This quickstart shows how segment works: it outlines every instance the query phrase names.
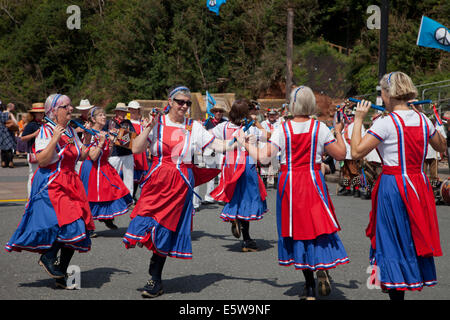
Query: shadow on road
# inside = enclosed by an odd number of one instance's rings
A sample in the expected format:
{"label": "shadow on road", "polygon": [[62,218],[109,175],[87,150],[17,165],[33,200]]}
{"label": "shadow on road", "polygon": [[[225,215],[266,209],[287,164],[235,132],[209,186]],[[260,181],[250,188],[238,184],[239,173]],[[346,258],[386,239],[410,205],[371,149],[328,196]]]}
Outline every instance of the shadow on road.
{"label": "shadow on road", "polygon": [[[111,276],[116,273],[131,274],[130,271],[113,268],[103,267],[81,272],[81,288],[101,288],[105,283],[109,283],[111,280]],[[56,288],[54,279],[49,278],[47,279],[42,279],[34,282],[26,283],[20,283],[18,287],[38,288],[43,287],[47,287]]]}
{"label": "shadow on road", "polygon": [[[300,281],[296,283],[282,284],[282,285],[278,283],[278,278],[263,278],[259,279],[253,278],[238,277],[227,275],[220,273],[208,273],[201,275],[196,275],[184,276],[171,279],[167,279],[163,280],[164,292],[167,294],[179,293],[183,294],[198,293],[210,286],[224,280],[233,280],[244,281],[251,285],[252,282],[261,282],[270,286],[287,289],[284,293],[285,296],[293,297],[298,296],[299,298],[303,291],[304,282]],[[345,300],[347,299],[343,292],[338,288],[345,288],[358,289],[360,282],[356,280],[350,280],[348,285],[346,284],[334,283],[332,280],[332,293],[328,296],[324,297],[317,295],[317,298],[321,300]],[[139,291],[143,291],[143,287],[136,290]],[[279,299],[284,299],[281,295]]]}

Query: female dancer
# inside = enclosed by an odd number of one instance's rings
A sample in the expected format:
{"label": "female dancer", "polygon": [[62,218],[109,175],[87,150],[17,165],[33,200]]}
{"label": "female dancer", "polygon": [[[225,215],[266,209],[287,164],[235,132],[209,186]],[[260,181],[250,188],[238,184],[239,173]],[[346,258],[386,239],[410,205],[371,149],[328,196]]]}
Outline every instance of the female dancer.
{"label": "female dancer", "polygon": [[[65,288],[65,279],[67,268],[75,250],[82,252],[88,252],[92,244],[87,231],[95,228],[81,180],[75,171],[75,165],[78,159],[83,159],[87,156],[86,147],[82,144],[74,130],[68,125],[73,109],[70,98],[64,95],[52,94],[47,99],[45,103],[45,115],[54,121],[55,126],[48,123],[43,125],[35,141],[36,151],[39,168],[34,175],[30,197],[26,206],[25,212],[17,229],[6,246],[7,252],[24,250],[42,253],[39,263],[51,277],[57,279],[57,285]],[[59,266],[55,264],[58,252],[61,251]]]}
{"label": "female dancer", "polygon": [[362,158],[376,147],[383,162],[383,168],[373,190],[370,221],[365,234],[371,239],[370,262],[375,265],[382,288],[387,289],[391,299],[404,299],[405,290],[420,290],[425,286],[432,286],[436,284],[436,273],[433,256],[442,256],[434,197],[431,185],[423,170],[424,161],[429,143],[436,151],[445,152],[445,141],[425,115],[407,106],[407,102],[416,97],[417,91],[409,76],[401,72],[392,72],[384,76],[380,81],[382,98],[389,114],[376,120],[365,136],[361,138],[360,130],[362,123],[370,108],[370,103],[366,101],[358,103],[355,116],[355,124],[351,144],[353,158]]}
{"label": "female dancer", "polygon": [[[232,221],[232,232],[235,237],[239,238],[242,230],[243,239],[242,246],[242,251],[247,252],[253,252],[258,250],[255,240],[251,239],[249,232],[250,221],[258,220],[262,219],[263,215],[267,211],[266,198],[267,193],[262,180],[258,174],[256,168],[256,161],[253,161],[243,149],[239,148],[225,153],[224,163],[221,176],[218,187],[211,192],[211,196],[216,200],[226,202],[220,217],[225,221]],[[224,122],[216,126],[212,131],[215,137],[223,140],[232,139],[240,128],[244,119],[250,119],[250,110],[253,106],[247,99],[241,99],[234,102],[229,113],[229,117],[230,121]],[[264,136],[264,132],[252,126],[247,133],[260,139]]]}
{"label": "female dancer", "polygon": [[305,284],[302,299],[315,300],[315,288],[314,271],[317,271],[319,294],[328,295],[331,289],[327,270],[349,262],[346,252],[337,233],[340,229],[323,175],[320,171],[322,155],[325,152],[338,160],[344,159],[346,151],[344,142],[341,134],[342,128],[342,123],[338,123],[335,128],[336,138],[332,134],[325,124],[311,118],[317,109],[314,95],[311,89],[302,85],[292,90],[290,98],[289,110],[294,118],[285,122],[271,134],[270,143],[260,150],[245,141],[241,132],[238,139],[239,143],[245,146],[251,156],[255,158],[259,155],[275,156],[281,151],[281,166],[278,180],[277,201],[278,257],[280,266],[287,266],[294,265],[296,269],[302,270],[305,278]]}
{"label": "female dancer", "polygon": [[132,198],[128,189],[123,182],[116,170],[109,164],[108,160],[112,139],[106,138],[106,132],[100,130],[105,126],[106,120],[106,115],[103,109],[99,107],[94,107],[90,110],[88,118],[91,128],[101,132],[96,136],[92,137],[92,142],[89,147],[89,156],[87,160],[83,161],[80,171],[80,176],[84,186],[92,214],[94,220],[98,220],[105,223],[106,226],[111,229],[117,229],[117,227],[113,222],[115,217],[127,213],[128,209],[132,202]]}
{"label": "female dancer", "polygon": [[134,153],[144,152],[149,142],[153,160],[151,167],[141,183],[141,194],[131,215],[132,219],[123,240],[127,249],[136,245],[145,246],[154,252],[150,261],[149,271],[151,278],[144,287],[142,296],[151,298],[161,295],[163,291],[161,274],[167,256],[184,259],[192,259],[191,232],[194,209],[192,203],[194,187],[207,182],[219,174],[220,169],[200,169],[191,163],[193,153],[196,148],[204,149],[209,146],[219,152],[225,151],[228,147],[228,142],[215,139],[200,123],[184,117],[191,104],[191,93],[187,87],[181,86],[171,90],[168,97],[168,113],[152,119],[149,125],[145,124],[144,129],[134,141],[132,148]]}

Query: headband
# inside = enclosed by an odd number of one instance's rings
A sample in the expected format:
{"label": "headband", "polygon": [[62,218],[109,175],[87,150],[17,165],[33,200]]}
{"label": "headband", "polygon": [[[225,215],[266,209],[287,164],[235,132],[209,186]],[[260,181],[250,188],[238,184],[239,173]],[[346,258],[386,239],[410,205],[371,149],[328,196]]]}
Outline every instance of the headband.
{"label": "headband", "polygon": [[394,73],[397,73],[395,72],[391,72],[388,77],[387,80],[388,87],[390,87],[391,83],[391,78]]}
{"label": "headband", "polygon": [[298,91],[304,88],[304,86],[299,86],[296,90],[294,94],[294,104],[296,102],[296,98]]}
{"label": "headband", "polygon": [[182,91],[190,91],[187,87],[183,86],[179,86],[172,90],[169,94],[169,98],[172,98],[177,92]]}
{"label": "headband", "polygon": [[46,105],[45,108],[46,108],[45,113],[49,118],[53,119],[54,117],[55,111],[55,107],[58,100],[62,95],[60,94],[55,94],[55,95],[52,100],[50,104],[51,105]]}
{"label": "headband", "polygon": [[90,111],[90,118],[94,118],[93,117],[94,112],[98,109],[100,109],[100,107],[94,106]]}

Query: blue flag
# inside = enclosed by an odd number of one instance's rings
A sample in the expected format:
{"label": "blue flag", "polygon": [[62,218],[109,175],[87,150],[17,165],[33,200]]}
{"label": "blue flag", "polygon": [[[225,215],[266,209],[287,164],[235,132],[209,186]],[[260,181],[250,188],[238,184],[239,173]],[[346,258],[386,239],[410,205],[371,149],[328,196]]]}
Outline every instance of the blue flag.
{"label": "blue flag", "polygon": [[226,3],[226,0],[207,0],[207,7],[208,7],[210,11],[212,11],[216,13],[216,15],[219,15],[220,6],[225,3]]}
{"label": "blue flag", "polygon": [[206,103],[207,107],[206,109],[208,117],[214,117],[214,115],[211,111],[211,110],[216,104],[216,102],[214,98],[210,95],[208,91],[206,91]]}
{"label": "blue flag", "polygon": [[435,48],[447,51],[450,51],[450,34],[449,29],[435,21],[427,17],[423,16],[421,22],[417,40],[417,45],[427,47]]}

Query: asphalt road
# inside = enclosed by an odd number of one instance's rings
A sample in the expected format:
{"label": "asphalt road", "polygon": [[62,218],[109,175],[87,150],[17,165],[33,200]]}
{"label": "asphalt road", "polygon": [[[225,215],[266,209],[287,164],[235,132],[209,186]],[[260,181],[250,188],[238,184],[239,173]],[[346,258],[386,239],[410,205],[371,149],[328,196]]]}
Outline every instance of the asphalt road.
{"label": "asphalt road", "polygon": [[[277,260],[277,241],[275,211],[275,189],[268,189],[268,203],[269,211],[262,220],[250,223],[250,232],[260,248],[258,252],[246,253],[240,252],[240,242],[231,233],[229,223],[222,222],[219,216],[222,207],[217,204],[202,206],[194,217],[192,236],[193,260],[167,259],[163,274],[164,294],[154,300],[216,300],[220,301],[245,300],[298,300],[303,288],[303,274],[292,267],[280,267]],[[79,267],[81,286],[79,290],[55,290],[54,283],[38,264],[38,254],[28,252],[10,253],[3,250],[0,254],[0,300],[142,300],[140,292],[149,277],[148,266],[151,253],[144,248],[125,249],[122,240],[130,219],[128,213],[116,219],[119,230],[108,230],[103,224],[96,222],[98,237],[93,239],[92,250],[87,253],[75,253],[71,264]],[[367,287],[369,260],[369,241],[365,236],[371,201],[347,197],[337,197],[335,183],[328,183],[330,192],[342,230],[340,236],[350,259],[350,263],[332,270],[332,293],[326,297],[317,297],[322,300],[387,300],[388,296],[377,289]],[[438,283],[434,288],[425,288],[420,292],[408,292],[405,298],[409,300],[446,300],[450,298],[450,234],[450,206],[437,206],[444,256],[436,259]],[[4,246],[18,225],[24,210],[24,202],[0,202],[0,244]],[[19,166],[14,173],[0,174],[0,190],[7,191],[11,183],[22,183],[25,188],[26,167]]]}

